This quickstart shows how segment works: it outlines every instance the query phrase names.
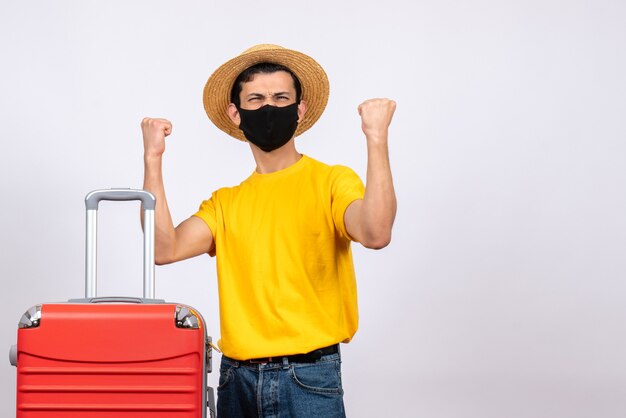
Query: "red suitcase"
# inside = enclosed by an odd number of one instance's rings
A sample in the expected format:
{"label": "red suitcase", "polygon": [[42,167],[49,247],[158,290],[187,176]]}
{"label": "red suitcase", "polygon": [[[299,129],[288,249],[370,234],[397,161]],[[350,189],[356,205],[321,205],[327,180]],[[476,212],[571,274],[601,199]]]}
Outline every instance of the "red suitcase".
{"label": "red suitcase", "polygon": [[[211,344],[201,315],[191,307],[154,299],[154,216],[155,198],[149,192],[127,189],[97,190],[87,195],[86,298],[59,303],[37,305],[25,313],[18,326],[18,343],[11,350],[11,363],[17,366],[17,418],[102,418],[139,417],[205,418],[209,406],[210,416],[214,416],[213,390],[207,387],[207,375],[211,370]],[[98,202],[102,200],[141,200],[144,208],[144,298],[96,297],[96,238]]]}

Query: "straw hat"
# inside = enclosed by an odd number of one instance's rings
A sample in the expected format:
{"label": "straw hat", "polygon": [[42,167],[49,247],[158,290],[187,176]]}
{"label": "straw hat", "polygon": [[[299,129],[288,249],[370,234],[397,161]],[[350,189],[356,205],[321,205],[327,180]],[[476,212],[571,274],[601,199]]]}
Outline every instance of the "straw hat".
{"label": "straw hat", "polygon": [[209,78],[204,88],[203,99],[205,111],[212,122],[220,129],[229,135],[239,140],[246,141],[242,131],[231,121],[227,114],[227,109],[230,102],[230,94],[235,80],[242,71],[256,64],[264,62],[279,64],[288,68],[296,75],[302,86],[302,98],[307,104],[307,112],[298,125],[295,135],[298,136],[310,128],[320,117],[327,103],[329,92],[329,83],[326,73],[314,59],[298,51],[287,49],[277,45],[267,44],[259,44],[246,50],[238,56],[228,61],[218,68]]}

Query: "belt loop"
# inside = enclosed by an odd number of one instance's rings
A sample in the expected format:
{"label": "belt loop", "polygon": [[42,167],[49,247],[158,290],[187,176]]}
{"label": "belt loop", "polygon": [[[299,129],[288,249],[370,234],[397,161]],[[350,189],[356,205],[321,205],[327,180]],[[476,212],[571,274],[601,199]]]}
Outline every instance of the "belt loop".
{"label": "belt loop", "polygon": [[289,367],[289,360],[286,356],[282,358],[283,368],[285,370],[287,370]]}
{"label": "belt loop", "polygon": [[222,354],[222,362],[226,361],[230,367],[238,368],[240,366],[241,362],[238,360],[233,359],[227,356]]}

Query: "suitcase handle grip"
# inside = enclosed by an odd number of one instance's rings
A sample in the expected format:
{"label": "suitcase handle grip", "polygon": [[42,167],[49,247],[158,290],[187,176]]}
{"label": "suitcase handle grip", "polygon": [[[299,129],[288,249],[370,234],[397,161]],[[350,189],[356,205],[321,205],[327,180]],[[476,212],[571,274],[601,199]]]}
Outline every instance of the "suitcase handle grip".
{"label": "suitcase handle grip", "polygon": [[154,245],[154,215],[156,203],[156,198],[149,191],[119,188],[115,189],[96,190],[89,193],[85,196],[86,214],[86,263],[85,286],[85,295],[87,299],[95,298],[97,294],[97,214],[99,202],[103,200],[114,201],[120,201],[141,200],[144,218],[144,233],[143,252],[144,256],[143,273],[143,299],[154,299],[155,288],[154,268],[155,264]]}
{"label": "suitcase handle grip", "polygon": [[130,297],[94,297],[96,298],[76,299],[71,299],[67,302],[70,303],[125,303],[146,304],[165,303],[165,301],[161,299],[150,299]]}
{"label": "suitcase handle grip", "polygon": [[90,192],[85,198],[85,202],[87,210],[97,210],[99,202],[103,200],[112,201],[122,201],[141,200],[144,209],[154,210],[156,199],[151,193],[143,190],[123,189],[110,189],[106,190],[98,190]]}

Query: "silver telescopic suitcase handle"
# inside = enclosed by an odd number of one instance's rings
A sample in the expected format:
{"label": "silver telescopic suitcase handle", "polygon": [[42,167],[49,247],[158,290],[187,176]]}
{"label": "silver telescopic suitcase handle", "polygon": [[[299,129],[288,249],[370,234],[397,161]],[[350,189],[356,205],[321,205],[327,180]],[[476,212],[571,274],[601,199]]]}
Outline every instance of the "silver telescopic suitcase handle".
{"label": "silver telescopic suitcase handle", "polygon": [[155,264],[154,245],[154,215],[156,200],[151,193],[143,190],[123,189],[109,189],[105,190],[96,190],[89,193],[85,196],[86,214],[86,273],[85,298],[95,298],[97,294],[97,217],[98,205],[101,200],[120,201],[141,200],[144,212],[144,235],[143,252],[144,256],[143,275],[143,297],[147,299],[154,299],[155,293],[155,279],[154,268]]}

